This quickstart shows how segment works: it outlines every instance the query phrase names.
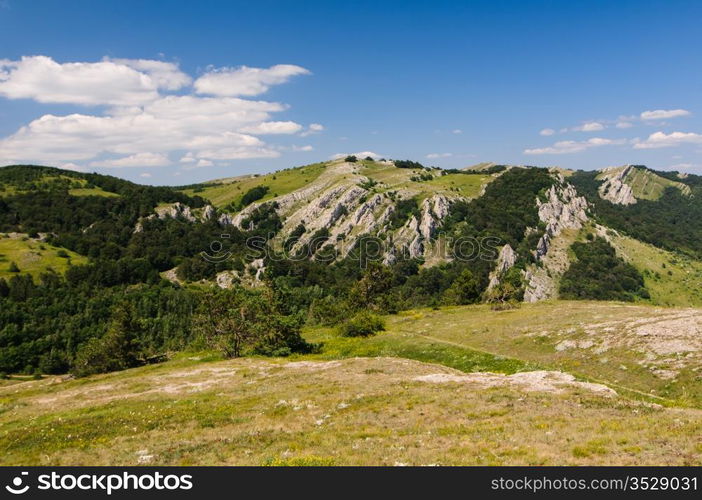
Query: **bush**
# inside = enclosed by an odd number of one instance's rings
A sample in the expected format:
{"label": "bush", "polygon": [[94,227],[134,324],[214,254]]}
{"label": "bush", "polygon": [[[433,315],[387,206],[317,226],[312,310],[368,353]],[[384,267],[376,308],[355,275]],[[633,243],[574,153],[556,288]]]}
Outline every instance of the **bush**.
{"label": "bush", "polygon": [[353,155],[350,155],[345,158],[346,163],[347,162],[349,162],[353,163],[357,162],[357,157]]}
{"label": "bush", "polygon": [[353,317],[342,324],[339,328],[339,333],[345,337],[350,337],[369,336],[381,331],[385,331],[385,325],[383,319],[379,316],[367,311],[363,311],[358,313]]}

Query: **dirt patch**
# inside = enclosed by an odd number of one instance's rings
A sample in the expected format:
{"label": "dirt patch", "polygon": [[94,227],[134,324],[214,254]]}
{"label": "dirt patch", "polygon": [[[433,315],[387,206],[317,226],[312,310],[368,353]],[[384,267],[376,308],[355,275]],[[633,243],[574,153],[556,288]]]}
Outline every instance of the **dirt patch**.
{"label": "dirt patch", "polygon": [[566,389],[578,388],[608,396],[616,396],[617,392],[604,385],[577,381],[572,375],[555,371],[533,371],[509,375],[481,372],[461,374],[437,373],[415,377],[414,380],[423,382],[436,383],[447,383],[451,382],[473,384],[483,387],[497,387],[512,386],[524,391],[533,392],[564,393]]}

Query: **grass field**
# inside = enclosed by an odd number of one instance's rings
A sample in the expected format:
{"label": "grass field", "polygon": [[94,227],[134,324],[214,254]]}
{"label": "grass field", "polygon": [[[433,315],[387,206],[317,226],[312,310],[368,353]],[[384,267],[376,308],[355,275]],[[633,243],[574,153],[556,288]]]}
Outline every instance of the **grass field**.
{"label": "grass field", "polygon": [[[41,273],[51,269],[59,273],[64,273],[71,264],[83,264],[87,262],[87,258],[69,250],[58,247],[29,238],[25,235],[14,234],[10,236],[5,233],[0,233],[0,277],[9,278],[16,273],[10,272],[10,264],[15,261],[21,273],[29,273],[36,277]],[[59,251],[66,256],[60,256]]]}
{"label": "grass field", "polygon": [[[317,354],[278,359],[221,360],[208,353],[181,353],[167,363],[82,379],[49,377],[42,380],[6,381],[0,387],[0,463],[4,465],[128,465],[135,464],[180,465],[373,465],[486,464],[499,465],[608,464],[631,465],[654,464],[702,465],[702,413],[693,399],[666,394],[644,370],[635,370],[637,349],[626,355],[614,347],[601,352],[582,342],[586,335],[600,342],[599,330],[626,340],[631,321],[640,327],[667,314],[669,322],[698,310],[668,309],[612,303],[561,303],[524,305],[521,309],[498,312],[479,306],[414,311],[387,318],[387,331],[368,339],[344,339],[328,328],[309,329],[305,334],[309,341],[323,343]],[[560,372],[572,367],[578,378]],[[581,342],[562,349],[563,341]],[[688,380],[688,390],[701,381]],[[618,330],[606,330],[614,324],[622,324]],[[617,364],[629,366],[620,372]]]}

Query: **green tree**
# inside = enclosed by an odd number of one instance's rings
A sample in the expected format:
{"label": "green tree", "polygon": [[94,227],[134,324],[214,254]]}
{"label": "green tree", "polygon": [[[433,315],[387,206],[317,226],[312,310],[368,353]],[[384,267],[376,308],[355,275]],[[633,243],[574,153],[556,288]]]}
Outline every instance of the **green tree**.
{"label": "green tree", "polygon": [[83,345],[77,354],[72,367],[72,373],[77,376],[86,376],[91,374],[122,370],[142,364],[139,354],[140,352],[137,340],[140,335],[142,328],[131,303],[124,301],[114,306],[110,325],[105,335],[100,338],[93,338]]}
{"label": "green tree", "polygon": [[232,358],[251,353],[258,353],[268,355],[284,355],[308,350],[309,346],[301,337],[300,332],[302,321],[298,315],[282,315],[275,308],[275,302],[270,291],[262,292],[249,291],[239,287],[226,290],[214,290],[206,292],[201,299],[194,322],[196,332],[200,334],[209,346],[220,351],[227,357]]}
{"label": "green tree", "polygon": [[480,297],[480,287],[478,281],[470,270],[464,269],[461,273],[444,293],[443,299],[446,304],[453,305],[464,305],[474,303],[478,301]]}

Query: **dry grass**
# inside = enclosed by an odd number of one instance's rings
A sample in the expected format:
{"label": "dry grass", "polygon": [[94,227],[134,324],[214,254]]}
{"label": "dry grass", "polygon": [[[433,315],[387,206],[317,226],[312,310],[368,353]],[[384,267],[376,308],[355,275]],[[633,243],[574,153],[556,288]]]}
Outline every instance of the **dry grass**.
{"label": "dry grass", "polygon": [[667,409],[596,392],[585,386],[566,384],[556,390],[528,390],[504,377],[503,383],[487,385],[450,368],[407,360],[387,358],[352,359],[327,362],[291,362],[253,359],[204,363],[188,359],[84,380],[28,382],[0,389],[1,464],[95,465],[164,464],[384,465],[409,464],[702,464],[696,438],[702,430],[702,420],[698,410]]}

